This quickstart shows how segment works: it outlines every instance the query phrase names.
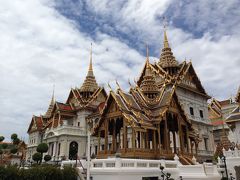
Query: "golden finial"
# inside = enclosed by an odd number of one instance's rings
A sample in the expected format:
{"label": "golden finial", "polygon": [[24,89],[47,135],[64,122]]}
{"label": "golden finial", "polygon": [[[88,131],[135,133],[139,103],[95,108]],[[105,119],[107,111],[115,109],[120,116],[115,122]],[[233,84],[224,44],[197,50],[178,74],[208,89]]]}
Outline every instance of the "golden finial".
{"label": "golden finial", "polygon": [[91,43],[90,56],[90,62],[89,67],[89,71],[92,71],[93,70],[92,65],[92,43]]}
{"label": "golden finial", "polygon": [[115,80],[116,84],[117,85],[120,90],[121,88],[117,80]]}
{"label": "golden finial", "polygon": [[163,18],[163,22],[164,36],[164,48],[169,48],[169,45],[166,30],[167,32],[167,21],[165,15]]}
{"label": "golden finial", "polygon": [[53,84],[53,90],[52,95],[51,104],[55,102],[55,84]]}
{"label": "golden finial", "polygon": [[111,88],[109,81],[108,84],[107,84],[110,89],[111,92],[112,90],[112,86]]}
{"label": "golden finial", "polygon": [[137,82],[135,78],[134,77],[134,82],[137,86]]}
{"label": "golden finial", "polygon": [[128,83],[131,87],[132,85],[130,81],[130,79],[128,79]]}

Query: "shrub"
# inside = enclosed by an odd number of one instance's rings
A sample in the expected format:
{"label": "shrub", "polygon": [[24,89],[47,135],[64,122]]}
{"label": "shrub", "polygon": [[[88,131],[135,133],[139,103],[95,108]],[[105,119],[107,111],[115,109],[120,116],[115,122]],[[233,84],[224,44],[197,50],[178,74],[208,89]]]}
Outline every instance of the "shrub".
{"label": "shrub", "polygon": [[38,153],[33,154],[33,155],[32,159],[38,163],[42,160],[42,154],[37,152]]}
{"label": "shrub", "polygon": [[2,148],[5,149],[8,147],[8,144],[2,144]]}
{"label": "shrub", "polygon": [[17,133],[16,135],[15,133],[11,135],[11,139],[14,140],[18,138]]}
{"label": "shrub", "polygon": [[14,147],[15,148],[13,148],[9,151],[13,154],[17,153],[18,149]]}
{"label": "shrub", "polygon": [[45,154],[44,159],[46,162],[51,160],[51,156],[50,155],[46,155]]}
{"label": "shrub", "polygon": [[18,145],[20,143],[20,139],[18,138],[14,139],[13,140],[13,144]]}
{"label": "shrub", "polygon": [[2,136],[0,136],[0,142],[2,142],[5,138]]}
{"label": "shrub", "polygon": [[32,180],[30,179],[37,180],[77,180],[78,175],[76,169],[75,169],[71,167],[66,167],[63,169],[50,165],[37,165],[39,166],[32,167],[28,169],[18,169],[17,166],[11,166],[3,167],[5,166],[0,166],[0,179],[3,180]]}
{"label": "shrub", "polygon": [[63,179],[66,180],[64,179],[73,180],[77,180],[78,174],[76,170],[77,169],[75,169],[70,166],[65,166],[63,170]]}
{"label": "shrub", "polygon": [[48,150],[48,145],[46,143],[42,143],[38,145],[37,148],[37,152],[42,153],[46,153]]}

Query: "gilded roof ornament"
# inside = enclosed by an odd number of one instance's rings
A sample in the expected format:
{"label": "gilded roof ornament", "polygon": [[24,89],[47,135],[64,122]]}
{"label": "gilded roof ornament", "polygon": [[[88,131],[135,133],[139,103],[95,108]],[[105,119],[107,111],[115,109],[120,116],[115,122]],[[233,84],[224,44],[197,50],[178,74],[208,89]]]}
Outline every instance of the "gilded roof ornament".
{"label": "gilded roof ornament", "polygon": [[160,59],[160,61],[158,63],[162,68],[177,67],[179,63],[175,60],[175,57],[174,57],[172,52],[168,41],[167,33],[166,22],[164,25],[164,35],[163,48],[161,52]]}
{"label": "gilded roof ornament", "polygon": [[51,99],[47,112],[46,111],[45,116],[50,117],[55,103],[55,83],[53,86],[53,90]]}
{"label": "gilded roof ornament", "polygon": [[80,89],[80,92],[93,92],[98,89],[98,85],[95,78],[93,71],[92,58],[92,43],[91,45],[90,56],[89,65],[88,72],[83,84]]}

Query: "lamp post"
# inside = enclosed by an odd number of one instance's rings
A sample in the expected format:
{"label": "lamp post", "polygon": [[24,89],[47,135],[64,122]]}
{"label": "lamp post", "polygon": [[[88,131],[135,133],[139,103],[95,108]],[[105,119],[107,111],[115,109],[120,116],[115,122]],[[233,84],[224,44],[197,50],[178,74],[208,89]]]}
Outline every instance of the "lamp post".
{"label": "lamp post", "polygon": [[87,131],[88,129],[87,134],[87,180],[90,180],[90,128],[89,130],[90,126],[89,128],[88,126]]}
{"label": "lamp post", "polygon": [[228,174],[226,162],[226,158],[223,154],[222,158],[224,165],[225,170],[227,179],[228,179]]}

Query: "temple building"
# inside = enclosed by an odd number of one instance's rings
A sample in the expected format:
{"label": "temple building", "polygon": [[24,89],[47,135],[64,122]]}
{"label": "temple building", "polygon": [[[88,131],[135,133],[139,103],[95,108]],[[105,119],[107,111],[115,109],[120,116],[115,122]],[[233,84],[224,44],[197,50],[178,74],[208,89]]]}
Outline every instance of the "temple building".
{"label": "temple building", "polygon": [[99,87],[96,81],[93,73],[92,60],[92,53],[91,53],[88,73],[84,82],[80,88],[71,89],[67,101],[64,103],[56,102],[53,97],[46,114],[41,116],[33,116],[28,132],[29,134],[29,160],[35,151],[36,145],[40,142],[45,142],[49,144],[49,150],[48,154],[52,155],[54,159],[72,159],[76,158],[76,154],[81,157],[86,153],[87,135],[88,128],[92,132],[90,153],[98,158],[105,158],[117,155],[124,158],[167,159],[172,159],[176,153],[183,164],[192,164],[192,158],[196,157],[199,162],[211,159],[214,151],[213,127],[208,117],[208,106],[207,102],[210,97],[206,92],[201,83],[195,71],[191,62],[180,62],[176,60],[173,54],[168,41],[166,30],[165,29],[163,47],[158,61],[152,64],[149,59],[148,50],[144,67],[137,80],[133,86],[130,82],[130,91],[124,91],[116,81],[118,87],[116,91],[111,89],[109,94],[106,93],[103,87]]}
{"label": "temple building", "polygon": [[29,136],[29,143],[27,155],[27,159],[30,161],[32,160],[32,156],[36,151],[37,145],[42,142],[48,143],[49,147],[48,154],[52,156],[52,161],[55,161],[67,159],[76,159],[76,155],[81,156],[79,157],[86,155],[87,131],[87,124],[85,119],[88,115],[92,114],[102,108],[103,104],[106,100],[107,95],[103,87],[100,87],[97,83],[95,77],[93,73],[92,60],[92,51],[90,57],[90,62],[88,72],[84,82],[80,88],[71,88],[67,101],[63,103],[55,101],[54,92],[48,110],[44,115],[38,116],[33,116],[32,120],[29,126],[28,132]]}
{"label": "temple building", "polygon": [[226,119],[226,123],[227,123],[231,130],[233,135],[232,134],[232,139],[231,139],[235,146],[236,145],[240,150],[240,88],[239,88],[235,99],[236,101],[236,105],[235,109],[232,110],[232,111]]}
{"label": "temple building", "polygon": [[220,101],[214,98],[210,101],[210,102],[208,106],[209,115],[209,119],[210,119],[213,126],[213,131],[214,141],[216,145],[221,144],[225,147],[229,147],[232,141],[233,135],[231,130],[228,125],[227,126],[226,120],[232,112],[237,106],[238,103],[231,98],[224,100]]}

